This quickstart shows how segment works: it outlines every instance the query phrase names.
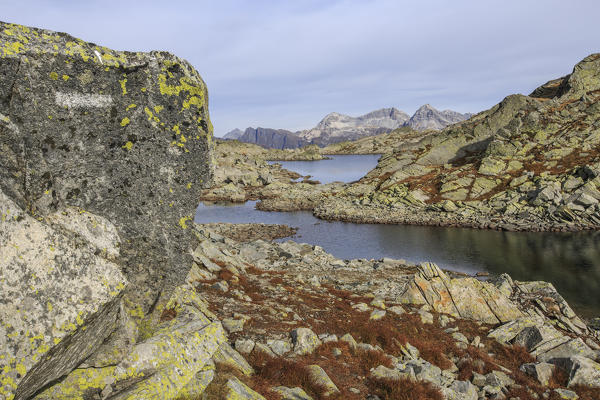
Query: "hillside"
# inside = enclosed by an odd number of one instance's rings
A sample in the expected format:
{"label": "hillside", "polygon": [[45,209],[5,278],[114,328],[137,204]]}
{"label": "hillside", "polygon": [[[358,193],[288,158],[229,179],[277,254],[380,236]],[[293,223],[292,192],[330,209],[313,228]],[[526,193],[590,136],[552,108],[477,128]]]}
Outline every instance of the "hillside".
{"label": "hillside", "polygon": [[599,192],[600,180],[600,60],[600,55],[595,54],[586,58],[575,66],[572,73],[558,80],[551,81],[536,90],[529,96],[511,95],[492,108],[476,115],[470,119],[423,138],[417,143],[407,143],[381,159],[378,166],[351,190],[352,194],[345,198],[352,206],[344,207],[341,213],[339,205],[325,204],[315,212],[323,218],[427,224],[441,224],[521,230],[586,229],[600,226]]}

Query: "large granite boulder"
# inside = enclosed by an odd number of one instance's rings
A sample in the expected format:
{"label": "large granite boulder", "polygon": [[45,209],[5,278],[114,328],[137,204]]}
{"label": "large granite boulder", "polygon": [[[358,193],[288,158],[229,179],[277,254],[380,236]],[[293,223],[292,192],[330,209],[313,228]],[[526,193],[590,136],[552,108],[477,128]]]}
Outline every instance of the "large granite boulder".
{"label": "large granite boulder", "polygon": [[[118,317],[121,292],[128,283],[119,266],[102,257],[100,249],[73,232],[61,231],[31,217],[0,190],[0,399],[28,399],[39,389],[69,372],[91,354],[115,330]],[[100,221],[95,232],[98,243],[106,244],[110,248],[115,247],[117,238],[112,235],[113,230]],[[79,220],[88,219],[96,221],[95,217],[86,213]]]}
{"label": "large granite boulder", "polygon": [[33,215],[43,217],[69,206],[74,206],[110,220],[116,227],[121,238],[119,258],[137,293],[143,294],[144,312],[154,303],[159,292],[182,283],[191,264],[189,253],[192,235],[187,226],[193,215],[202,186],[209,183],[212,175],[210,166],[212,127],[209,118],[207,89],[198,72],[187,62],[167,52],[139,53],[116,51],[60,33],[0,22],[0,188],[20,207]]}
{"label": "large granite boulder", "polygon": [[165,52],[136,53],[116,51],[77,39],[70,35],[0,22],[0,400],[29,399],[59,382],[87,381],[102,389],[118,376],[118,367],[155,338],[158,348],[164,343],[164,334],[173,339],[168,348],[195,350],[204,355],[192,364],[176,359],[153,372],[153,376],[179,374],[195,376],[223,340],[220,323],[196,317],[158,331],[158,316],[183,282],[192,264],[191,250],[194,235],[189,227],[201,189],[212,180],[212,127],[209,121],[206,85],[187,61]]}

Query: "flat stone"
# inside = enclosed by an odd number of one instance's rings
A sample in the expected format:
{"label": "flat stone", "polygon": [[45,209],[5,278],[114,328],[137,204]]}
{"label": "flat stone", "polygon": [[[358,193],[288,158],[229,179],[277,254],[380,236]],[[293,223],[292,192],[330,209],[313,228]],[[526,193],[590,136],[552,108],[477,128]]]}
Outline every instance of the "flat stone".
{"label": "flat stone", "polygon": [[382,318],[386,315],[386,311],[385,310],[377,309],[371,312],[369,319],[372,320],[378,320]]}
{"label": "flat stone", "polygon": [[249,354],[253,351],[255,344],[254,340],[248,339],[237,339],[235,342],[235,349],[239,352],[243,354]]}
{"label": "flat stone", "polygon": [[233,319],[227,318],[222,320],[222,324],[225,329],[228,333],[231,333],[242,332],[246,321],[245,319]]}

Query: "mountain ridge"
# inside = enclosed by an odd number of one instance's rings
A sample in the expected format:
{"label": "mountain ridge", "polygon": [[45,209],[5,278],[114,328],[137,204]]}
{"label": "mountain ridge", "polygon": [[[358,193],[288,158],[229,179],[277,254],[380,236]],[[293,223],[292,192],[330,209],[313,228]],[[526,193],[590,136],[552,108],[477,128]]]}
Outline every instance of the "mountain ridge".
{"label": "mountain ridge", "polygon": [[294,132],[285,129],[255,128],[249,127],[244,132],[237,128],[225,134],[223,139],[234,140],[256,144],[266,148],[275,148],[280,149],[301,147],[310,144],[315,144],[321,147],[341,142],[357,140],[366,137],[388,133],[395,129],[406,126],[416,130],[442,129],[447,126],[470,118],[474,114],[468,113],[461,113],[451,110],[437,110],[428,103],[418,108],[412,116],[394,107],[381,108],[356,117],[336,112],[332,112],[326,115],[312,128]]}

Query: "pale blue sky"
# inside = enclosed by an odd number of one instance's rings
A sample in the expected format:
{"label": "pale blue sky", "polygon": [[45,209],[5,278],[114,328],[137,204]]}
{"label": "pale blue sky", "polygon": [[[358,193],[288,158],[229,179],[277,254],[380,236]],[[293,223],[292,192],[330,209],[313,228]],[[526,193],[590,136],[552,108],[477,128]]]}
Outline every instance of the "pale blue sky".
{"label": "pale blue sky", "polygon": [[135,51],[168,50],[186,59],[195,66],[208,84],[211,116],[217,136],[237,127],[259,126],[294,130],[312,127],[331,110],[356,116],[378,108],[393,106],[410,113],[426,102],[441,109],[448,108],[463,112],[476,112],[490,107],[510,93],[528,93],[539,84],[570,72],[574,64],[587,55],[600,50],[600,1],[509,0],[433,1],[349,0],[326,1],[309,0],[126,1],[0,1],[0,20],[67,32],[83,39],[117,49]]}

